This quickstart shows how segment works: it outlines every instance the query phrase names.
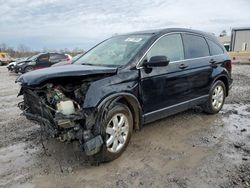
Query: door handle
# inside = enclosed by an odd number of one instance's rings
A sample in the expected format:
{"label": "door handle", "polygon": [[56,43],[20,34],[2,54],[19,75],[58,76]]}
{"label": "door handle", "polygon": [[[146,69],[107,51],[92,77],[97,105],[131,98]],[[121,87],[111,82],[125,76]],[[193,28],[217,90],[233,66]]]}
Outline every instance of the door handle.
{"label": "door handle", "polygon": [[217,65],[215,60],[213,59],[212,59],[208,62],[210,63],[212,68],[215,68],[219,65]]}
{"label": "door handle", "polygon": [[178,67],[181,69],[184,69],[188,67],[188,65],[182,64]]}
{"label": "door handle", "polygon": [[208,62],[212,64],[216,63],[217,62],[213,59],[212,59]]}

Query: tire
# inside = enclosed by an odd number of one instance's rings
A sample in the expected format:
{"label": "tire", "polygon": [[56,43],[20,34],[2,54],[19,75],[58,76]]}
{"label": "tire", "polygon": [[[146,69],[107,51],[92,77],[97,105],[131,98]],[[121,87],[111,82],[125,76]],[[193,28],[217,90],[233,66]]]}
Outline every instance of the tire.
{"label": "tire", "polygon": [[[104,143],[100,152],[94,156],[94,161],[99,162],[107,162],[112,161],[119,157],[125,150],[130,140],[132,134],[133,128],[133,119],[132,114],[129,108],[125,105],[121,103],[115,103],[109,110],[103,121],[101,131],[102,129],[102,135],[104,142]],[[114,128],[117,121],[118,128]],[[123,122],[120,126],[118,124],[120,123]],[[123,118],[124,122],[122,120]]]}
{"label": "tire", "polygon": [[14,66],[12,65],[8,67],[8,69],[11,73],[14,69]]}
{"label": "tire", "polygon": [[0,60],[0,66],[4,65],[3,64],[2,60],[1,62]]}
{"label": "tire", "polygon": [[26,67],[25,67],[24,71],[25,73],[30,72],[34,70],[32,66],[28,66]]}
{"label": "tire", "polygon": [[219,112],[223,106],[225,101],[226,93],[226,89],[225,84],[221,81],[219,80],[214,83],[209,92],[209,97],[208,101],[204,104],[202,105],[203,111],[209,114],[215,114]]}

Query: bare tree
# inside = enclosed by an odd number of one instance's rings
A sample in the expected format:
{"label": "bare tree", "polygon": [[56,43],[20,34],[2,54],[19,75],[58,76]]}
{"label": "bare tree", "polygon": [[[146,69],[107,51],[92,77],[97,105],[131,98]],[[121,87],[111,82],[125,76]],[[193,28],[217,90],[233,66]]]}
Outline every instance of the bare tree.
{"label": "bare tree", "polygon": [[47,49],[49,48],[44,47],[42,50],[38,51],[34,51],[29,48],[29,47],[24,44],[20,44],[15,48],[11,47],[4,43],[1,43],[0,46],[0,51],[8,53],[12,58],[25,57],[34,55],[38,53],[45,52],[59,52],[69,54],[73,56],[74,56],[80,53],[84,53],[84,50],[76,47],[77,48],[70,49],[66,48],[59,50]]}
{"label": "bare tree", "polygon": [[17,48],[17,50],[21,53],[26,53],[30,51],[30,50],[27,46],[23,44],[19,44]]}
{"label": "bare tree", "polygon": [[5,43],[1,43],[0,46],[0,51],[1,51],[5,52],[8,47],[7,46]]}
{"label": "bare tree", "polygon": [[222,30],[222,31],[219,36],[222,37],[227,36],[227,34],[226,30]]}
{"label": "bare tree", "polygon": [[76,47],[77,48],[75,48],[69,53],[73,56],[74,56],[81,53],[84,53],[84,50],[81,49]]}

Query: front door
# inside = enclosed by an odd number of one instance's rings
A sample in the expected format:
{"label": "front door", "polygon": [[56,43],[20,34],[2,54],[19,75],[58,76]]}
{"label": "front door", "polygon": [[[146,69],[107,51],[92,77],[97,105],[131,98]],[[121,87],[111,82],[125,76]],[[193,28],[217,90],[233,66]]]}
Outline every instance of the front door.
{"label": "front door", "polygon": [[49,54],[43,54],[39,56],[36,61],[36,69],[42,68],[49,67],[51,64],[49,60]]}
{"label": "front door", "polygon": [[181,34],[170,34],[160,38],[152,47],[148,52],[145,57],[144,61],[149,61],[150,58],[154,56],[166,56],[170,61],[169,65],[165,67],[161,67],[145,68],[140,69],[141,73],[141,84],[142,96],[143,108],[144,114],[153,112],[161,109],[184,101],[187,97],[188,93],[189,83],[186,77],[181,73],[182,69],[179,68],[180,64],[180,61],[184,60],[184,52]]}

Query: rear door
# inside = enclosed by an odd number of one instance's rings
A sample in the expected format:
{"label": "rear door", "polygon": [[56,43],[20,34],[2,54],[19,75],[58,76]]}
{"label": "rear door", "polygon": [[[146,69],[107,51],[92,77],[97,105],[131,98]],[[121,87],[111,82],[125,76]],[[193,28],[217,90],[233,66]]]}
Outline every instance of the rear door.
{"label": "rear door", "polygon": [[218,64],[221,64],[226,60],[228,59],[225,59],[225,49],[223,49],[221,45],[220,45],[216,42],[212,40],[208,39],[206,39],[209,46],[211,57],[211,61],[210,59],[211,67],[212,65],[215,69],[216,68]]}
{"label": "rear door", "polygon": [[185,66],[182,70],[182,74],[185,75],[186,79],[188,79],[189,87],[189,94],[187,100],[192,100],[196,98],[201,97],[208,94],[211,80],[210,81],[213,70],[211,63],[212,59],[209,52],[209,48],[207,43],[204,37],[203,36],[189,33],[183,33],[182,35],[184,47],[185,56],[185,60],[181,63]]}

